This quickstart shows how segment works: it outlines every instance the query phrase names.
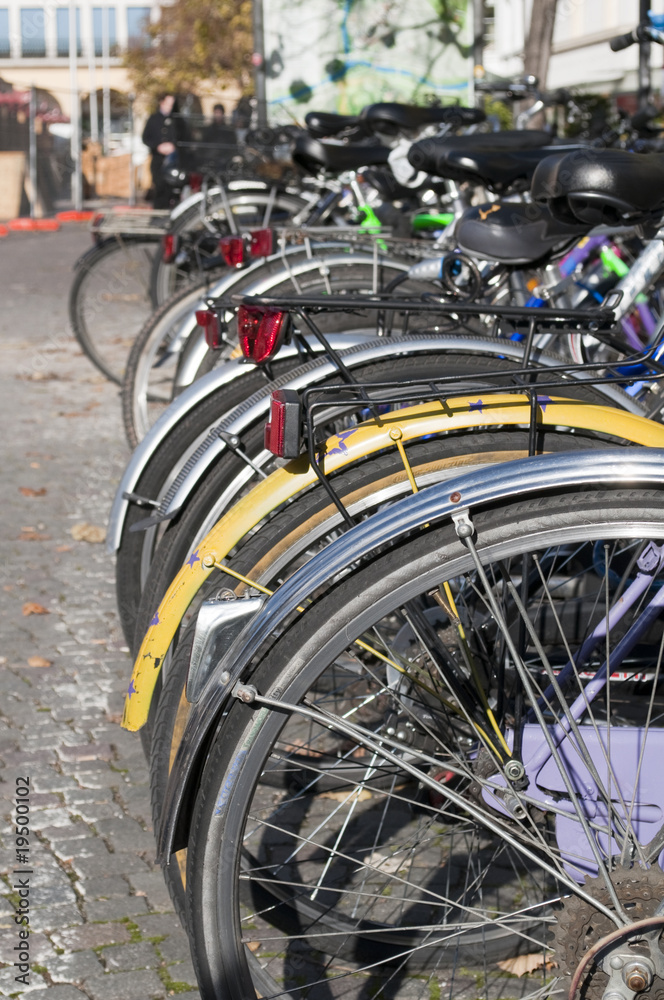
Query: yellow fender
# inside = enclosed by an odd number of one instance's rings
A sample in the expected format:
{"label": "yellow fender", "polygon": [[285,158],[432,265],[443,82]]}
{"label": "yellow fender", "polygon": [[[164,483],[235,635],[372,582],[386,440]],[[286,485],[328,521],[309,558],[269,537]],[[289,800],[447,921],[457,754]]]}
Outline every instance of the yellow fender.
{"label": "yellow fender", "polygon": [[[301,456],[262,481],[219,520],[188,559],[171,584],[149,626],[136,659],[126,698],[122,726],[131,731],[138,731],[147,721],[151,700],[161,666],[186,610],[217,563],[221,562],[242,538],[276,508],[316,482],[317,478],[306,456]],[[523,425],[529,422],[530,401],[527,396],[504,393],[489,396],[487,401],[467,396],[432,402],[398,410],[335,435],[326,441],[324,470],[328,474],[384,448],[432,434],[462,429],[500,425]],[[538,396],[538,418],[539,426],[559,426],[603,433],[643,446],[664,447],[664,425],[612,408],[556,397]]]}

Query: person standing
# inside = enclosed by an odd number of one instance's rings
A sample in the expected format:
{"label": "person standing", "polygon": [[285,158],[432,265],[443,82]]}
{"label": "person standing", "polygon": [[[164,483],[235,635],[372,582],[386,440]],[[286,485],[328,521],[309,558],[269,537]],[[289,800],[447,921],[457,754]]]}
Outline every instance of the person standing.
{"label": "person standing", "polygon": [[162,168],[167,157],[172,156],[177,152],[177,142],[184,138],[185,131],[184,126],[176,114],[176,97],[170,93],[161,93],[158,98],[158,110],[149,117],[144,129],[142,139],[143,143],[149,147],[152,154],[151,163],[151,173],[154,193],[153,204],[154,209],[170,208],[174,192],[162,175]]}

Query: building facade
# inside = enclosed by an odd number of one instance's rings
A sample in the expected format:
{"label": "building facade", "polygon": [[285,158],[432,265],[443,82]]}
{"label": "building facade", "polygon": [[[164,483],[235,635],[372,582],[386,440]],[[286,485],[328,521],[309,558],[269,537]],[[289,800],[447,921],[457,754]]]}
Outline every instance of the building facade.
{"label": "building facade", "polygon": [[[608,43],[612,37],[632,30],[639,21],[639,0],[558,0],[547,85],[550,90],[561,87],[577,88],[581,91],[608,94],[633,93],[637,90],[638,47],[634,46],[617,53],[612,52]],[[487,72],[503,77],[517,76],[523,72],[523,57],[524,41],[534,0],[493,0],[486,5],[491,29],[485,50],[484,66]],[[660,45],[653,45],[651,55],[654,92],[661,92],[664,51]],[[651,9],[658,14],[664,13],[664,0],[652,0]]]}
{"label": "building facade", "polygon": [[97,0],[83,0],[74,7],[49,0],[40,4],[34,0],[0,0],[0,79],[20,90],[34,86],[52,96],[66,116],[71,114],[72,86],[70,55],[70,36],[71,18],[75,19],[76,51],[76,86],[83,100],[93,92],[104,89],[126,94],[130,89],[128,77],[122,65],[122,53],[131,45],[147,44],[146,28],[152,18],[157,16],[158,6],[117,0],[99,5]]}

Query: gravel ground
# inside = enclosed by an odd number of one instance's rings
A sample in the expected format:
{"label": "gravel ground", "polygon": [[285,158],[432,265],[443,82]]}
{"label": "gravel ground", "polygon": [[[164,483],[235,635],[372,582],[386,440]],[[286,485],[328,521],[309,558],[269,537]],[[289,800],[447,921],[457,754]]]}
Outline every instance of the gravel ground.
{"label": "gravel ground", "polygon": [[[78,524],[104,528],[115,489],[129,454],[121,428],[118,390],[95,371],[68,332],[67,297],[74,261],[90,244],[85,227],[73,226],[52,234],[13,234],[0,242],[3,307],[0,314],[3,532],[0,541],[0,611],[3,620],[0,670],[0,996],[14,996],[26,992],[53,1000],[149,1000],[175,994],[198,997],[187,939],[174,914],[159,869],[155,865],[146,767],[138,737],[121,730],[119,720],[131,665],[115,612],[113,563],[102,543],[76,539]],[[28,845],[16,839],[16,801],[29,806]],[[16,911],[29,913],[30,937],[22,939]]]}

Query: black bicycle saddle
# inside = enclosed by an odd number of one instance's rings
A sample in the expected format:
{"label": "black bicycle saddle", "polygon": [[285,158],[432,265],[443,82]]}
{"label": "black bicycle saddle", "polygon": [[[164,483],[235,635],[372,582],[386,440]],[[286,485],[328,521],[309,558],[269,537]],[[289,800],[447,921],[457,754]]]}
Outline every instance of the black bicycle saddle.
{"label": "black bicycle saddle", "polygon": [[364,166],[378,165],[386,163],[391,150],[381,145],[351,145],[327,144],[305,135],[297,138],[293,146],[291,155],[294,162],[307,172],[316,173],[322,168],[334,172],[349,170],[356,170]]}
{"label": "black bicycle saddle", "polygon": [[480,109],[457,106],[435,107],[423,107],[407,105],[394,102],[382,102],[365,107],[360,116],[372,130],[385,134],[396,134],[401,131],[412,131],[433,124],[469,125],[483,122],[486,116]]}
{"label": "black bicycle saddle", "polygon": [[536,262],[555,251],[562,250],[585,234],[592,227],[577,220],[563,222],[553,217],[547,206],[530,203],[504,202],[500,201],[470,208],[460,218],[456,226],[455,235],[460,248],[482,258],[515,265],[523,265]]}
{"label": "black bicycle saddle", "polygon": [[547,204],[553,215],[562,220],[580,220],[591,225],[631,225],[659,217],[664,209],[664,153],[637,154],[621,150],[603,150],[586,147],[563,155],[552,155],[539,164],[533,176],[531,191],[534,200]]}
{"label": "black bicycle saddle", "polygon": [[312,111],[305,116],[305,122],[307,130],[312,137],[318,139],[337,135],[344,130],[361,128],[366,132],[366,127],[358,116],[344,115],[333,113]]}

